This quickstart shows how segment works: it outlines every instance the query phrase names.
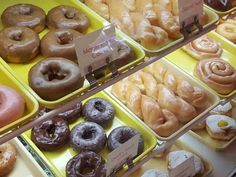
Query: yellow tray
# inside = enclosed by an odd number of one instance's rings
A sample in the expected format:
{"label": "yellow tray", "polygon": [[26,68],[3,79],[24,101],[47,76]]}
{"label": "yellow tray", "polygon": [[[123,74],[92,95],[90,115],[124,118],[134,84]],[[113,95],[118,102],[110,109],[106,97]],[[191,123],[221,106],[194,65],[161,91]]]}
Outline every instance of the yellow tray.
{"label": "yellow tray", "polygon": [[[132,174],[132,177],[140,177],[144,172],[148,170],[153,169],[159,170],[167,172],[167,162],[166,158],[167,152],[166,155],[165,155],[161,157],[156,157],[151,159],[146,163],[139,169]],[[202,161],[205,169],[204,174],[201,175],[201,177],[205,177],[210,175],[213,169],[213,168],[210,162],[200,154],[199,154],[194,151],[188,146],[186,144],[180,143],[182,142],[178,140],[171,148],[170,151],[181,150],[185,150],[190,152],[198,156]],[[198,177],[200,177],[200,175],[195,176]]]}
{"label": "yellow tray", "polygon": [[[192,57],[184,51],[181,49],[179,49],[174,52],[166,56],[167,59],[182,69],[190,75],[201,82],[203,86],[204,85],[205,85],[211,90],[213,90],[206,85],[208,84],[206,84],[196,77],[194,75],[194,70],[198,61]],[[214,35],[216,34],[213,32],[208,33],[209,36],[222,44],[223,49],[223,53],[221,57],[221,58],[225,60],[229,63],[236,69],[236,59],[235,61],[236,55],[236,48],[228,43],[229,42],[225,42],[225,39],[224,39],[218,35]],[[223,98],[226,98],[231,96],[236,93],[236,90],[235,90],[230,93],[226,95],[225,95],[215,92],[217,95]]]}
{"label": "yellow tray", "polygon": [[[105,129],[107,134],[107,135],[115,128],[122,125],[127,125],[136,129],[143,135],[145,141],[144,144],[144,152],[136,158],[135,158],[134,162],[137,162],[139,160],[149,152],[156,146],[157,141],[154,135],[139,123],[136,119],[132,118],[132,116],[125,112],[116,102],[111,99],[105,94],[101,92],[88,99],[90,99],[96,97],[100,97],[109,100],[113,105],[116,111],[116,114],[112,124],[110,127]],[[77,154],[72,148],[68,145],[59,150],[53,151],[48,152],[39,150],[36,145],[32,142],[30,138],[31,136],[31,129],[23,134],[23,136],[25,139],[30,145],[44,161],[55,174],[57,177],[61,177],[65,176],[65,168],[66,164],[69,160],[70,159]],[[108,151],[106,147],[105,149],[103,149],[101,153],[100,153],[105,160],[109,151]],[[70,125],[70,129],[72,128],[79,123],[84,121],[81,117],[77,122]]]}
{"label": "yellow tray", "polygon": [[[27,64],[8,64],[15,75],[15,77],[23,83],[26,88],[30,90],[31,94],[38,100],[40,104],[49,108],[54,108],[59,105],[67,101],[76,95],[89,90],[89,86],[88,82],[85,82],[84,86],[81,88],[57,100],[53,101],[48,101],[41,98],[28,86],[28,72],[31,67],[43,59],[42,55],[38,55],[34,60]],[[25,3],[33,4],[42,8],[47,12],[52,8],[61,4],[74,6],[78,8],[86,14],[90,20],[91,24],[88,29],[86,33],[98,30],[104,26],[104,20],[95,13],[90,10],[87,6],[80,2],[75,0],[49,0],[51,1],[45,0],[38,1],[28,0],[24,0],[20,2]],[[141,62],[145,56],[145,54],[141,47],[136,45],[136,43],[127,39],[124,35],[117,31],[117,36],[125,41],[134,51],[136,59],[132,62],[126,65],[119,69],[119,71],[123,71],[128,68]],[[0,5],[0,15],[3,11],[3,10],[9,6],[19,3],[19,1],[15,0],[9,0],[5,1],[2,1]],[[102,78],[98,82],[100,83],[105,80],[111,77],[111,73]],[[49,31],[46,29],[40,33],[40,39]],[[0,62],[6,66],[7,64],[0,57]],[[0,24],[0,29],[4,27],[1,22]]]}
{"label": "yellow tray", "polygon": [[106,93],[117,102],[127,111],[141,123],[156,135],[157,138],[162,141],[167,141],[172,139],[179,134],[185,129],[199,119],[206,113],[219,103],[219,97],[214,94],[206,87],[194,79],[182,70],[170,62],[166,60],[164,58],[156,62],[159,62],[171,72],[181,76],[183,78],[190,82],[193,85],[203,89],[207,94],[209,98],[209,100],[210,106],[201,113],[196,117],[192,120],[186,124],[181,126],[181,128],[168,137],[164,137],[160,136],[157,134],[150,128],[137,116],[129,109],[117,98],[111,93],[111,87],[109,87],[106,89],[105,90]]}
{"label": "yellow tray", "polygon": [[[207,129],[203,129],[201,130],[193,131],[189,131],[190,135],[194,136],[196,138],[205,144],[212,148],[216,150],[223,150],[227,148],[229,146],[236,140],[236,136],[235,136],[231,139],[227,141],[223,141],[214,139],[210,137],[206,130]],[[236,109],[236,103],[235,101],[231,101],[232,106],[233,104],[234,109]],[[234,119],[236,118],[235,116]]]}
{"label": "yellow tray", "polygon": [[24,99],[26,103],[25,110],[23,117],[20,118],[12,122],[5,126],[0,128],[0,135],[17,127],[25,123],[31,119],[37,112],[39,108],[38,102],[36,100],[28,91],[28,90],[23,87],[13,76],[10,72],[6,70],[4,66],[0,64],[0,84],[7,86],[16,90]]}
{"label": "yellow tray", "polygon": [[206,7],[217,14],[221,17],[231,13],[232,12],[236,10],[236,7],[234,7],[227,11],[220,11],[216,10],[208,5],[206,4],[203,5]]}

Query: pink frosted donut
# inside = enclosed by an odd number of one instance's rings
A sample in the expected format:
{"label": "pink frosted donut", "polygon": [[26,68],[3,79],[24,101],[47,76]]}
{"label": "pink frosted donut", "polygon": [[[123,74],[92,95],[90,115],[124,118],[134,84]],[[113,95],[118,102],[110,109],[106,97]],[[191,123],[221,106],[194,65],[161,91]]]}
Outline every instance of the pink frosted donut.
{"label": "pink frosted donut", "polygon": [[23,115],[25,107],[25,102],[23,98],[14,90],[8,87],[1,85],[0,86],[0,127],[2,127],[15,120],[19,118]]}

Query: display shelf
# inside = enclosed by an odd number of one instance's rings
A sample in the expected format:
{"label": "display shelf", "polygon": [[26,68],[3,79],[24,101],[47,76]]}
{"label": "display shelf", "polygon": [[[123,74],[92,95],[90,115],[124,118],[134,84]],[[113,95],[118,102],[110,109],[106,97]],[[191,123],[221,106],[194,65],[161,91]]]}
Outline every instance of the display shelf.
{"label": "display shelf", "polygon": [[72,108],[76,103],[81,101],[93,95],[98,92],[103,90],[108,87],[121,80],[135,72],[145,67],[158,60],[179,48],[180,48],[189,42],[207,33],[215,28],[216,26],[217,25],[213,24],[209,26],[196,33],[192,34],[191,34],[185,38],[182,42],[175,45],[171,48],[169,48],[165,50],[160,54],[154,57],[152,57],[148,60],[146,60],[141,63],[131,67],[129,69],[115,75],[109,79],[99,84],[94,87],[92,87],[84,92],[82,92],[79,94],[73,97],[73,100],[68,102],[61,106],[47,113],[42,116],[37,118],[37,119],[32,117],[32,119],[24,124],[17,127],[5,133],[0,135],[0,144],[5,142],[15,137],[29,129],[30,129],[35,125],[43,121],[51,118],[64,110],[66,110]]}

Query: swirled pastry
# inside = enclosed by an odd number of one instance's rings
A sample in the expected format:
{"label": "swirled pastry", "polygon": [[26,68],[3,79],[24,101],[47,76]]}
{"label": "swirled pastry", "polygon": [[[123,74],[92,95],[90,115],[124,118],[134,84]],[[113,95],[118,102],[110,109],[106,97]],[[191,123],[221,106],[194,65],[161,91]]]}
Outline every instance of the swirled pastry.
{"label": "swirled pastry", "polygon": [[183,47],[184,52],[185,51],[194,58],[199,60],[204,59],[220,57],[223,51],[221,44],[213,39],[206,35],[203,36],[189,43]]}
{"label": "swirled pastry", "polygon": [[230,64],[223,60],[218,58],[211,58],[213,59],[200,60],[197,65],[195,71],[196,75],[205,83],[210,87],[216,91],[221,94],[227,94],[231,92],[236,89],[236,71]]}

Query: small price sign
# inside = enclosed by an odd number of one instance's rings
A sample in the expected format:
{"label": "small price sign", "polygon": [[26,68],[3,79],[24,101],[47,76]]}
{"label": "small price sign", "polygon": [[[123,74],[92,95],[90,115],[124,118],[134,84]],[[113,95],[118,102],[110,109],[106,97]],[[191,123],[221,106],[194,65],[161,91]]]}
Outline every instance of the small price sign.
{"label": "small price sign", "polygon": [[90,72],[91,67],[93,71],[98,69],[106,65],[107,63],[107,59],[108,57],[110,62],[118,58],[118,47],[117,43],[115,39],[116,35],[115,34],[115,26],[112,24],[101,29],[87,35],[81,37],[75,40],[75,46],[76,50],[77,58],[82,76],[84,76]]}
{"label": "small price sign", "polygon": [[186,157],[186,159],[185,159],[179,164],[173,168],[172,167],[170,171],[169,169],[169,176],[172,177],[193,177],[195,174],[195,170],[194,159],[193,155]]}
{"label": "small price sign", "polygon": [[140,139],[139,135],[136,135],[120,146],[110,153],[108,155],[106,166],[106,171],[107,169],[106,176],[107,176],[111,175],[114,171],[120,168],[126,161],[131,159],[137,155],[138,151],[139,137]]}
{"label": "small price sign", "polygon": [[203,14],[203,0],[178,0],[179,16],[179,21],[182,29],[182,25],[184,22],[185,26],[186,26],[193,23],[196,16],[199,17]]}

